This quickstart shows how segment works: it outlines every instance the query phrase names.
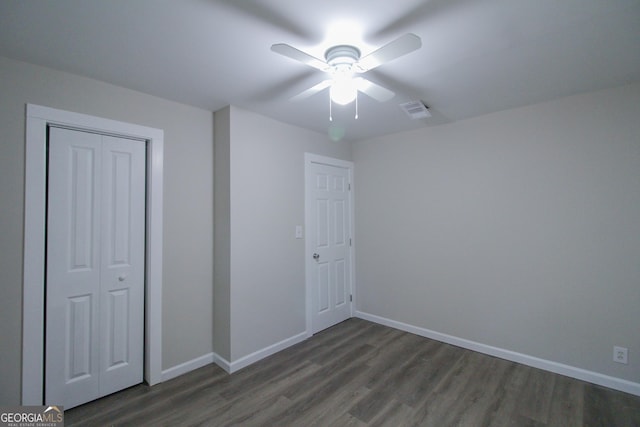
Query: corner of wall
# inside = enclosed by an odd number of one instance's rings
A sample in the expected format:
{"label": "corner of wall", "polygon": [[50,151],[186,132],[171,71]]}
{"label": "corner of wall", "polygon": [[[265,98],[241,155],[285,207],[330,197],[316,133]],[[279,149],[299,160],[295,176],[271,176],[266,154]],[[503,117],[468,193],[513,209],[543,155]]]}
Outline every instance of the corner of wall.
{"label": "corner of wall", "polygon": [[213,346],[214,352],[224,359],[230,359],[230,223],[230,107],[228,106],[214,113],[214,216],[215,220],[214,231],[214,257],[213,262],[214,266],[213,317]]}

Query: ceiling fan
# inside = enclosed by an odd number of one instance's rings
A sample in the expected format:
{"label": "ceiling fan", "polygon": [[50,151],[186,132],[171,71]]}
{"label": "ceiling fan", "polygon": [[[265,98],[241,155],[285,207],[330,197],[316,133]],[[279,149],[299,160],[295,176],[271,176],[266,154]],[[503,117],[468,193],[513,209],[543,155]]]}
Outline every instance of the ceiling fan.
{"label": "ceiling fan", "polygon": [[275,44],[270,47],[272,51],[300,62],[327,73],[329,78],[291,98],[292,101],[298,101],[309,97],[325,89],[330,87],[330,100],[344,106],[357,99],[357,93],[361,92],[380,102],[384,102],[392,98],[395,94],[390,90],[362,77],[355,77],[356,74],[362,74],[390,61],[421,48],[421,38],[414,34],[408,33],[381,47],[368,55],[361,57],[361,51],[354,45],[338,45],[327,48],[324,61],[286,44]]}

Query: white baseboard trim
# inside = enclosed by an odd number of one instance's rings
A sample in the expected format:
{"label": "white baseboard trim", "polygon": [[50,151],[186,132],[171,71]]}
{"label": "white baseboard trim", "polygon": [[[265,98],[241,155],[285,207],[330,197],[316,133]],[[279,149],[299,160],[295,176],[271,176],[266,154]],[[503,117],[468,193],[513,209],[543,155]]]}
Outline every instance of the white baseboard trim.
{"label": "white baseboard trim", "polygon": [[307,333],[303,332],[243,357],[233,362],[230,362],[214,352],[210,353],[180,364],[162,371],[161,380],[164,382],[209,364],[214,363],[230,374],[239,370],[273,354],[283,350],[308,338]]}
{"label": "white baseboard trim", "polygon": [[221,359],[223,365],[219,365],[228,372],[231,373],[235,372],[260,360],[307,339],[307,333],[304,332],[288,338],[250,354],[232,362]]}
{"label": "white baseboard trim", "polygon": [[540,369],[581,380],[613,389],[640,396],[640,384],[626,380],[547,360],[524,354],[464,339],[397,321],[360,311],[356,311],[355,317],[439,341],[460,347]]}
{"label": "white baseboard trim", "polygon": [[231,373],[231,365],[229,361],[215,353],[214,352],[214,356],[213,363],[214,363],[220,367],[228,373]]}
{"label": "white baseboard trim", "polygon": [[174,378],[209,364],[214,363],[215,359],[217,355],[214,353],[210,353],[199,357],[167,369],[162,371],[161,378],[163,382]]}

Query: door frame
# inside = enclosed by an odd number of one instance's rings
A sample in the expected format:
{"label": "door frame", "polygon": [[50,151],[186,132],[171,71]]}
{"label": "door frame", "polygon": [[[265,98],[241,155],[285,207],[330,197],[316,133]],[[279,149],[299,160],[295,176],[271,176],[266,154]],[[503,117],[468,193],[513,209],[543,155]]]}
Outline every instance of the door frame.
{"label": "door frame", "polygon": [[81,130],[145,140],[147,145],[146,197],[145,280],[145,307],[144,380],[151,385],[162,382],[162,316],[163,168],[164,136],[163,130],[30,104],[26,105],[26,145],[24,225],[23,302],[22,385],[21,405],[42,405],[44,396],[44,356],[45,267],[47,151],[47,129],[50,124]]}
{"label": "door frame", "polygon": [[311,297],[312,291],[311,287],[313,268],[313,260],[312,256],[314,249],[309,238],[311,232],[312,212],[313,204],[312,195],[308,190],[310,183],[313,178],[311,168],[311,164],[321,164],[329,166],[344,168],[348,170],[350,188],[349,195],[349,203],[350,207],[349,218],[351,245],[349,249],[350,265],[349,271],[350,281],[350,292],[352,299],[350,302],[350,316],[353,317],[356,299],[355,288],[355,247],[356,241],[355,237],[354,208],[354,163],[350,161],[329,157],[311,153],[304,153],[305,173],[305,264],[305,286],[306,336],[309,337],[313,335],[312,328],[312,301]]}

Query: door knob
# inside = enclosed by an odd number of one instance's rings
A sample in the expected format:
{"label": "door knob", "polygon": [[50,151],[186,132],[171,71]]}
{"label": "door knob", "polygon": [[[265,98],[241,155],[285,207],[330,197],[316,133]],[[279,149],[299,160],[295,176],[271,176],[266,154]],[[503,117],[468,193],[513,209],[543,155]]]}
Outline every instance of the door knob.
{"label": "door knob", "polygon": [[126,278],[126,274],[124,274],[120,276],[119,275],[118,280],[121,282],[125,280]]}
{"label": "door knob", "polygon": [[318,253],[314,253],[313,255],[313,259],[316,260],[317,260],[321,257],[320,256]]}

